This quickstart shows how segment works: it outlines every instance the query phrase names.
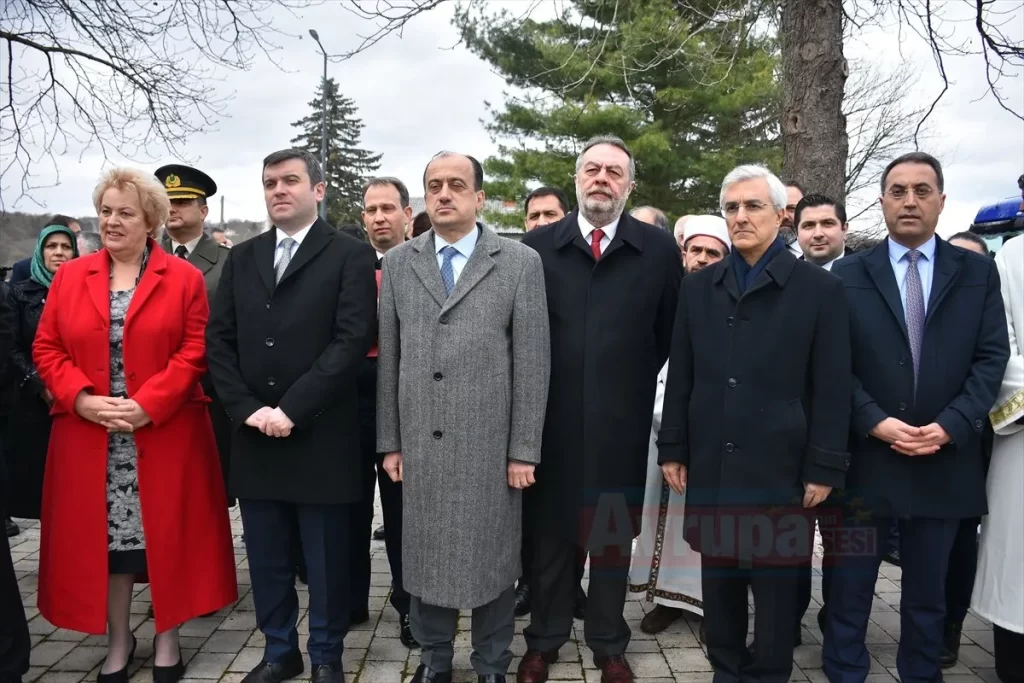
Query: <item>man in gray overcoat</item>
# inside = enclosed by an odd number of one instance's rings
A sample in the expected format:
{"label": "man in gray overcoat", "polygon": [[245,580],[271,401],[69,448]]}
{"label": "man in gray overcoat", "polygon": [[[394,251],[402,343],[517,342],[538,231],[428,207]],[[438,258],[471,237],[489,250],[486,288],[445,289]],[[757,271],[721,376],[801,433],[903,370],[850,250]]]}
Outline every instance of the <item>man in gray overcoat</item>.
{"label": "man in gray overcoat", "polygon": [[379,313],[377,452],[386,453],[383,466],[394,481],[403,481],[403,582],[411,597],[411,628],[423,651],[412,683],[450,683],[458,609],[472,609],[472,664],[481,683],[503,683],[513,655],[509,649],[514,633],[514,583],[520,574],[521,490],[534,483],[534,469],[539,460],[550,369],[549,328],[542,264],[537,253],[478,224],[475,216],[484,203],[482,167],[471,157],[444,152],[432,158],[424,174],[426,202],[433,229],[387,252],[383,260]]}

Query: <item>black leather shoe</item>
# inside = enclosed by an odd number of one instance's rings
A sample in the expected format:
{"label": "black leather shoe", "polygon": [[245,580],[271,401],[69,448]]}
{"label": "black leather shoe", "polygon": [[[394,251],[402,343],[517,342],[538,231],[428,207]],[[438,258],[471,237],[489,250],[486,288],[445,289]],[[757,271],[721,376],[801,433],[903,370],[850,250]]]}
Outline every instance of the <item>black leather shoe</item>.
{"label": "black leather shoe", "polygon": [[420,663],[410,683],[452,683],[452,671],[442,672],[437,672]]}
{"label": "black leather shoe", "polygon": [[382,524],[372,532],[371,536],[372,540],[379,541],[385,540],[386,536],[385,528]]}
{"label": "black leather shoe", "polygon": [[179,655],[178,662],[172,666],[163,667],[154,665],[152,672],[152,678],[154,683],[176,683],[182,679],[185,672],[185,666],[179,649]]}
{"label": "black leather shoe", "polygon": [[943,669],[951,668],[958,663],[962,624],[948,622],[945,626],[942,648],[940,655],[940,667]]}
{"label": "black leather shoe", "polygon": [[574,618],[580,620],[585,620],[585,615],[587,603],[587,596],[582,587],[578,585],[576,589],[574,608]]}
{"label": "black leather shoe", "polygon": [[109,674],[97,673],[97,683],[127,683],[129,679],[128,671],[134,660],[137,644],[137,640],[133,633],[132,638],[132,646],[127,659],[126,663],[122,669]]}
{"label": "black leather shoe", "polygon": [[5,518],[5,527],[6,535],[8,538],[16,536],[20,533],[20,529],[18,525],[10,518]]}
{"label": "black leather shoe", "polygon": [[313,667],[311,683],[345,683],[345,678],[341,662],[318,665]]}
{"label": "black leather shoe", "polygon": [[478,675],[478,683],[506,683],[506,676],[498,674],[489,674],[485,675]]}
{"label": "black leather shoe", "polygon": [[411,628],[411,622],[409,614],[400,614],[400,640],[402,644],[409,648],[417,648],[420,646],[413,636]]}
{"label": "black leather shoe", "polygon": [[515,597],[514,616],[521,617],[530,613],[531,609],[531,589],[529,584],[521,582],[515,591]]}
{"label": "black leather shoe", "polygon": [[263,661],[242,679],[242,683],[279,683],[299,676],[304,670],[304,665],[300,654],[297,651],[281,662],[273,662]]}
{"label": "black leather shoe", "polygon": [[350,626],[358,625],[366,623],[370,620],[370,616],[368,610],[365,609],[360,611],[352,613],[350,616]]}

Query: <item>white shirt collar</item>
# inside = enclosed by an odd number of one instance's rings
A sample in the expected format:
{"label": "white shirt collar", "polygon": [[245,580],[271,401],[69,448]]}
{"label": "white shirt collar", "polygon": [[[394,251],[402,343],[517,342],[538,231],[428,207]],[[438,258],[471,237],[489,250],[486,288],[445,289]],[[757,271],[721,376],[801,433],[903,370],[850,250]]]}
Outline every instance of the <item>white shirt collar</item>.
{"label": "white shirt collar", "polygon": [[[896,241],[890,236],[888,239],[888,249],[890,258],[894,263],[898,263],[911,249],[903,245]],[[921,255],[929,262],[934,261],[936,246],[936,238],[934,234],[923,244],[917,248]]]}
{"label": "white shirt collar", "polygon": [[435,253],[439,254],[442,249],[447,246],[453,246],[459,253],[467,258],[472,254],[478,239],[480,231],[479,224],[471,231],[454,243],[450,244],[438,233],[435,230],[434,238]]}
{"label": "white shirt collar", "polygon": [[[296,243],[296,250],[315,223],[315,221],[310,225],[290,236]],[[289,236],[289,235],[279,228],[275,226],[276,236],[276,243],[275,248],[279,247],[282,241]]]}
{"label": "white shirt collar", "polygon": [[[584,216],[582,212],[578,212],[578,223],[583,236],[587,243],[590,244],[590,235],[596,228]],[[601,228],[609,241],[613,240],[616,233],[618,225],[621,219],[621,215],[609,224]]]}
{"label": "white shirt collar", "polygon": [[200,240],[202,239],[203,235],[201,234],[197,237],[184,244],[177,241],[172,238],[171,241],[171,252],[174,253],[179,246],[185,246],[189,256],[194,252]]}

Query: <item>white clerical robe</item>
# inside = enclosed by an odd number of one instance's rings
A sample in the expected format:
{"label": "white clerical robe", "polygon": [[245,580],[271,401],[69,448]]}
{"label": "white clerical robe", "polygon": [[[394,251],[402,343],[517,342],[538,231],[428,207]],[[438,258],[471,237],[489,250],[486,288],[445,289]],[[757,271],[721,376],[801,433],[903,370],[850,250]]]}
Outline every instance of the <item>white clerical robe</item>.
{"label": "white clerical robe", "polygon": [[634,592],[645,592],[647,600],[666,606],[680,608],[703,616],[701,581],[701,558],[683,538],[685,495],[677,495],[669,488],[658,465],[657,433],[660,428],[668,363],[659,372],[649,447],[647,476],[641,532],[634,549],[630,573],[630,589]]}
{"label": "white clerical robe", "polygon": [[996,434],[987,484],[989,514],[983,520],[977,571],[971,606],[980,616],[1009,631],[1024,634],[1024,421],[1024,295],[1024,236],[1019,236],[1006,243],[996,256],[1009,332],[1010,358],[996,402],[989,416]]}

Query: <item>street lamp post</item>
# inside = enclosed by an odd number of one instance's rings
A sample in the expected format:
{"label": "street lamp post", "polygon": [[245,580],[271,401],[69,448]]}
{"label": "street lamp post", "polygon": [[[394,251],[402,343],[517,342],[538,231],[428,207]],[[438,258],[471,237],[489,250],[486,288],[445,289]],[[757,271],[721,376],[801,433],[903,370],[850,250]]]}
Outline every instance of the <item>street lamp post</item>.
{"label": "street lamp post", "polygon": [[323,65],[321,131],[321,153],[320,157],[322,173],[324,174],[325,190],[324,198],[320,205],[320,217],[326,221],[327,194],[326,196],[327,150],[327,55],[316,30],[310,28],[309,33],[317,43],[323,55]]}

